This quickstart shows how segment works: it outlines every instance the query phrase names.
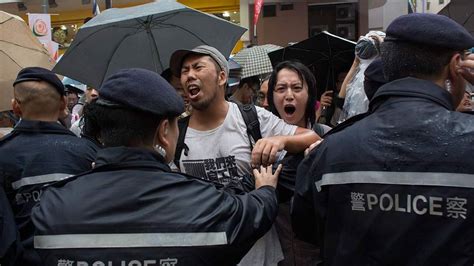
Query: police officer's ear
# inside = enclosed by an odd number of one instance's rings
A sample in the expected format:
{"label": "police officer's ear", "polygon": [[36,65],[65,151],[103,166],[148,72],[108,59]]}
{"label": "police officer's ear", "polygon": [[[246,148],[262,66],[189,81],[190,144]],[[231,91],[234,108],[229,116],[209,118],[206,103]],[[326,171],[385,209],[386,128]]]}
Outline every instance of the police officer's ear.
{"label": "police officer's ear", "polygon": [[158,127],[154,140],[154,143],[158,144],[166,150],[167,150],[170,145],[171,147],[171,143],[169,133],[170,122],[169,120],[165,118],[166,119],[161,120]]}
{"label": "police officer's ear", "polygon": [[447,70],[447,83],[449,83],[448,90],[452,96],[452,101],[454,106],[457,106],[463,98],[465,89],[466,82],[463,77],[461,73],[459,73],[458,69],[461,68],[462,56],[460,53],[455,53],[451,58],[448,65]]}
{"label": "police officer's ear", "polygon": [[22,117],[22,114],[20,102],[19,103],[17,99],[12,99],[11,101],[12,105],[12,109],[14,113],[17,117]]}

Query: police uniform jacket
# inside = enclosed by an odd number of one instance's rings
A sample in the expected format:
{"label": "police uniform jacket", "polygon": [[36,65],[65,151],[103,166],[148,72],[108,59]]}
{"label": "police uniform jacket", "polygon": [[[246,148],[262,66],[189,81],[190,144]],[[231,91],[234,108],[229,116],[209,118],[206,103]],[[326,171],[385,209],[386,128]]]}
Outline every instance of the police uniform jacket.
{"label": "police uniform jacket", "polygon": [[25,250],[23,262],[18,265],[38,265],[33,251],[33,240],[34,228],[30,219],[31,209],[40,199],[41,189],[45,184],[65,178],[91,169],[91,165],[95,157],[97,146],[88,140],[78,138],[71,132],[58,123],[52,122],[21,120],[10,134],[0,140],[0,181],[6,192],[12,208]]}
{"label": "police uniform jacket", "polygon": [[9,202],[4,191],[2,187],[0,187],[0,265],[10,266],[15,264],[17,258],[21,253],[21,247],[19,235],[14,219]]}
{"label": "police uniform jacket", "polygon": [[[474,139],[474,121],[472,116],[453,111],[450,93],[431,82],[413,78],[405,78],[384,85],[376,93],[367,114],[357,117],[337,128],[299,166],[293,209],[294,230],[301,237],[314,241],[320,232],[324,232],[323,248],[326,265],[473,265],[474,251],[474,161],[472,154]],[[324,228],[317,227],[318,214],[324,221]]]}
{"label": "police uniform jacket", "polygon": [[36,227],[35,246],[46,265],[58,265],[58,262],[70,262],[74,265],[230,265],[236,265],[255,242],[269,230],[277,213],[277,201],[275,189],[267,185],[247,194],[231,194],[218,189],[213,184],[177,173],[172,172],[162,157],[155,152],[144,149],[124,147],[103,148],[99,152],[94,170],[62,185],[56,185],[45,191],[41,203],[33,211],[32,218]]}

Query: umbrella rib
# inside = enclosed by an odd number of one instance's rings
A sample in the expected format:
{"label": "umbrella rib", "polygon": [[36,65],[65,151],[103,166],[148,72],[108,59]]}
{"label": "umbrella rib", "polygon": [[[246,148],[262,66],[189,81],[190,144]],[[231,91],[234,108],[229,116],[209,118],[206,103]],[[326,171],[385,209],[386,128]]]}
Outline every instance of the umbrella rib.
{"label": "umbrella rib", "polygon": [[468,20],[469,22],[469,20],[473,15],[474,13],[471,13],[467,19],[462,23],[463,27],[467,22]]}
{"label": "umbrella rib", "polygon": [[2,50],[0,50],[0,52],[4,54],[9,58],[10,58],[12,62],[13,62],[21,68],[24,68],[9,55]]}
{"label": "umbrella rib", "polygon": [[152,30],[150,25],[153,20],[153,16],[149,16],[147,20],[145,25],[146,30],[150,45],[153,50],[153,47],[156,54],[156,59],[155,61],[153,57],[152,59],[156,73],[159,73],[157,66],[157,61],[156,63],[157,60],[160,66],[160,70],[163,70],[163,65],[161,61],[160,55],[155,38],[154,38]]}
{"label": "umbrella rib", "polygon": [[0,40],[0,42],[2,42],[17,46],[18,47],[25,48],[23,49],[28,49],[34,51],[40,52],[45,54],[49,56],[49,54],[48,54],[44,51],[37,49],[27,47],[11,42],[3,40]]}
{"label": "umbrella rib", "polygon": [[176,12],[174,13],[168,14],[161,16],[153,18],[152,19],[153,24],[160,24],[174,17],[183,12]]}
{"label": "umbrella rib", "polygon": [[88,35],[87,38],[85,38],[78,42],[77,43],[75,46],[77,46],[81,44],[87,40],[94,35],[108,29],[113,28],[131,29],[136,29],[140,30],[140,28],[128,26],[126,27],[122,27],[119,25],[110,25],[105,27],[104,27],[93,32]]}
{"label": "umbrella rib", "polygon": [[7,23],[8,21],[16,19],[13,17],[11,17],[6,20],[0,23],[1,24]]}
{"label": "umbrella rib", "polygon": [[195,37],[203,43],[207,45],[209,44],[197,35],[195,34],[191,31],[183,27],[173,24],[167,24],[163,23],[160,25],[171,26],[172,26],[183,30]]}

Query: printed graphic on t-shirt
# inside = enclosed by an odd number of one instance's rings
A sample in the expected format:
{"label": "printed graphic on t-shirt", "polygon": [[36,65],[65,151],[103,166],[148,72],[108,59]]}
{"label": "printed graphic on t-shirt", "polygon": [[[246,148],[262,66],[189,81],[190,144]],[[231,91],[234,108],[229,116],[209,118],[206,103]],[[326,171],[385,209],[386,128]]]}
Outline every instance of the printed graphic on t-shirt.
{"label": "printed graphic on t-shirt", "polygon": [[211,158],[207,159],[193,160],[183,160],[184,172],[191,175],[202,178],[206,180],[217,182],[223,184],[228,184],[231,180],[236,181],[240,181],[241,179],[238,174],[235,156],[226,156],[228,157]]}

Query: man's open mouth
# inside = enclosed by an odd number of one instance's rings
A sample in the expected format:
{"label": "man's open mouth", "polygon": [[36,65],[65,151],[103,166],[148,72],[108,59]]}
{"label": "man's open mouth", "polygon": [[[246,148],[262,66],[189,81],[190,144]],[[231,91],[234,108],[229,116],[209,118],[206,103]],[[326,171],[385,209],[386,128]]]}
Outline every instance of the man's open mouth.
{"label": "man's open mouth", "polygon": [[193,96],[197,95],[200,91],[199,87],[194,85],[192,85],[188,87],[189,94],[192,96]]}

